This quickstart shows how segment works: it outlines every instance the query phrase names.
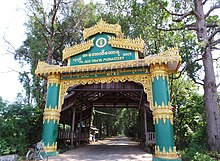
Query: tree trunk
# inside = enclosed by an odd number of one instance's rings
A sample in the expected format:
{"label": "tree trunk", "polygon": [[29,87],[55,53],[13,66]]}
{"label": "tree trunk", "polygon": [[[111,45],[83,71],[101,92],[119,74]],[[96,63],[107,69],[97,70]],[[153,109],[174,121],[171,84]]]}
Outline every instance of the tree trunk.
{"label": "tree trunk", "polygon": [[48,45],[48,53],[47,62],[48,64],[52,64],[53,56],[53,47],[54,49],[53,45],[54,47],[54,42],[52,41],[54,41],[51,37],[50,43]]}
{"label": "tree trunk", "polygon": [[204,80],[204,95],[206,110],[207,127],[208,143],[210,150],[216,151],[220,152],[220,118],[218,110],[217,89],[214,70],[213,63],[211,47],[211,44],[208,39],[205,18],[203,8],[202,0],[194,0],[195,7],[195,11],[199,14],[196,17],[196,24],[198,40],[201,42],[203,42],[205,47],[204,52],[202,59],[204,67],[204,71],[205,75]]}

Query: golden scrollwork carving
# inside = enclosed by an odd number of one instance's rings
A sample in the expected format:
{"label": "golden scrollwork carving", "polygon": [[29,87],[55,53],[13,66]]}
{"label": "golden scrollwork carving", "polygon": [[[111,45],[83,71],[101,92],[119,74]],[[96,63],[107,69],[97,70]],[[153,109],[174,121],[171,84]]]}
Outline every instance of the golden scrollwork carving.
{"label": "golden scrollwork carving", "polygon": [[43,122],[44,124],[47,119],[48,124],[50,120],[53,120],[55,124],[56,120],[58,123],[60,119],[60,110],[56,108],[58,107],[53,108],[49,107],[50,108],[45,107],[43,117]]}
{"label": "golden scrollwork carving", "polygon": [[49,86],[49,85],[53,86],[55,84],[57,87],[60,83],[60,74],[52,74],[48,75],[47,89]]}
{"label": "golden scrollwork carving", "polygon": [[56,65],[51,65],[45,62],[41,61],[39,61],[37,67],[35,71],[41,70],[47,68],[55,68],[58,66]]}
{"label": "golden scrollwork carving", "polygon": [[167,152],[164,146],[161,152],[159,146],[155,146],[155,155],[156,157],[170,159],[174,159],[178,158],[178,154],[177,153],[175,145],[174,147],[169,147],[169,151]]}
{"label": "golden scrollwork carving", "polygon": [[63,53],[63,57],[62,59],[64,60],[72,56],[88,50],[93,46],[94,46],[94,39],[90,39],[92,40],[89,40],[81,44],[78,44],[71,47],[65,48],[64,47]]}
{"label": "golden scrollwork carving", "polygon": [[149,74],[143,74],[141,75],[134,75],[120,76],[116,76],[97,78],[88,78],[69,80],[62,80],[61,82],[60,89],[59,108],[58,108],[60,111],[64,102],[64,98],[66,94],[67,89],[72,86],[80,84],[84,85],[87,84],[95,84],[104,83],[119,82],[132,81],[141,83],[143,85],[145,93],[147,93],[147,98],[150,104],[150,108],[152,104],[152,87],[151,78]]}
{"label": "golden scrollwork carving", "polygon": [[117,38],[109,36],[108,37],[109,39],[108,44],[109,44],[113,47],[120,48],[129,49],[139,51],[143,53],[144,51],[144,40],[140,38],[132,39],[126,38],[128,39],[121,38]]}
{"label": "golden scrollwork carving", "polygon": [[[181,64],[181,62],[182,60],[180,55],[179,54],[178,48],[173,48],[169,49],[161,53],[153,55],[150,55],[144,58],[145,62],[149,62],[150,64],[148,65],[152,65],[159,64],[159,65],[164,63],[165,64],[169,66],[170,64],[177,63],[176,68],[175,66],[175,70],[178,69]],[[171,71],[170,69],[169,72]]]}
{"label": "golden scrollwork carving", "polygon": [[160,52],[160,56],[174,56],[174,55],[178,56],[179,55],[178,48],[179,47],[173,47],[175,48],[171,48],[161,53]]}
{"label": "golden scrollwork carving", "polygon": [[51,146],[50,146],[49,142],[46,147],[45,145],[43,148],[46,152],[56,152],[57,148],[57,142],[53,142]]}
{"label": "golden scrollwork carving", "polygon": [[103,32],[115,34],[118,37],[123,37],[122,31],[121,30],[121,26],[118,24],[109,24],[104,21],[102,19],[94,26],[89,28],[85,28],[83,32],[84,41],[85,40],[89,37],[98,33],[103,33]]}
{"label": "golden scrollwork carving", "polygon": [[165,124],[168,118],[169,119],[171,124],[173,125],[173,116],[172,107],[169,101],[168,105],[165,106],[163,101],[161,107],[159,104],[159,107],[155,101],[155,106],[153,108],[153,121],[155,125],[155,123],[158,124],[159,120],[162,119]]}

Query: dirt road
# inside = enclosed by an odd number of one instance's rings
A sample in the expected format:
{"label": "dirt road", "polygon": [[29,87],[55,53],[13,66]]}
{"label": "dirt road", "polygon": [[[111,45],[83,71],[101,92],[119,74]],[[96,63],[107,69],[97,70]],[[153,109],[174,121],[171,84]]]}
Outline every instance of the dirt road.
{"label": "dirt road", "polygon": [[68,151],[55,157],[52,157],[48,159],[51,161],[102,161],[132,161],[130,160],[137,161],[141,161],[143,160],[148,161],[152,161],[152,155],[147,153],[141,149],[139,147],[137,142],[132,141],[128,138],[127,137],[119,136],[120,137],[108,138],[104,140],[100,140],[97,142],[81,147]]}

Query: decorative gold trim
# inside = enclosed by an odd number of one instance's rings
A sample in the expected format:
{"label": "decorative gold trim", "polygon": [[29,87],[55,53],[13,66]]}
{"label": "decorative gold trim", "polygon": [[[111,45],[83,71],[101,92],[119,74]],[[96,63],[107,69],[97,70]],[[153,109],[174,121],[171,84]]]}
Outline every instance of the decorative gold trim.
{"label": "decorative gold trim", "polygon": [[[177,55],[173,55],[169,54],[170,55],[164,55],[166,54],[162,53],[161,54],[148,56],[143,59],[133,60],[129,61],[117,62],[110,63],[96,64],[92,64],[76,66],[62,66],[62,67],[58,65],[50,65],[46,63],[42,62],[39,62],[36,71],[35,69],[35,74],[41,76],[49,74],[62,73],[71,73],[78,72],[102,70],[113,69],[118,69],[134,67],[134,66],[137,67],[150,66],[151,64],[151,67],[158,64],[163,66],[167,66],[170,63],[176,63],[176,70],[177,70],[181,61],[181,57],[177,54]],[[176,54],[178,51],[174,50],[175,48],[174,49],[170,51],[172,53]],[[166,69],[169,73],[174,72],[176,72],[172,70]],[[164,53],[169,53],[170,52],[166,52]],[[164,76],[163,75],[161,72],[162,76]],[[165,75],[166,73],[163,74]]]}
{"label": "decorative gold trim", "polygon": [[104,32],[109,33],[115,34],[118,37],[123,37],[122,31],[121,30],[121,26],[118,24],[109,24],[104,21],[102,19],[94,26],[89,28],[85,28],[83,32],[84,41],[85,40],[89,37],[98,33],[100,33],[100,34]]}
{"label": "decorative gold trim", "polygon": [[45,107],[43,117],[43,122],[44,124],[47,119],[48,124],[50,120],[53,120],[55,124],[56,120],[58,123],[60,119],[60,110],[56,108],[58,107],[52,108],[51,108],[51,105],[49,108]]}
{"label": "decorative gold trim", "polygon": [[160,52],[160,56],[172,56],[177,55],[178,57],[179,53],[178,47],[172,47],[174,48],[169,48],[169,49],[161,53]]}
{"label": "decorative gold trim", "polygon": [[64,74],[61,76],[61,80],[78,79],[93,78],[104,77],[117,76],[126,75],[124,74],[129,75],[133,74],[133,75],[137,74],[140,75],[140,73],[143,74],[149,74],[150,72],[148,67],[144,67],[140,68],[129,68],[113,70],[108,70],[94,71],[84,72],[72,73],[68,73]]}
{"label": "decorative gold trim", "polygon": [[69,56],[67,65],[70,66],[70,58]]}
{"label": "decorative gold trim", "polygon": [[47,146],[44,146],[43,149],[47,152],[56,152],[57,148],[57,142],[53,142],[51,147],[49,143],[48,142]]}
{"label": "decorative gold trim", "polygon": [[[49,65],[48,63],[41,61],[39,61],[37,67],[35,71],[35,75],[36,73],[36,71],[41,70],[47,68],[56,68],[59,66],[57,65]],[[48,72],[48,74],[49,74],[49,73]]]}
{"label": "decorative gold trim", "polygon": [[153,123],[156,124],[154,123],[158,124],[160,118],[161,119],[162,119],[164,123],[165,124],[167,120],[168,118],[173,126],[173,116],[172,107],[169,101],[168,105],[165,106],[163,101],[161,106],[160,104],[159,107],[155,101],[155,106],[153,108]]}
{"label": "decorative gold trim", "polygon": [[151,55],[148,56],[144,58],[145,62],[149,62],[150,65],[154,65],[159,64],[159,65],[164,64],[168,65],[169,64],[177,63],[176,67],[176,71],[178,69],[180,65],[182,60],[180,55],[179,54],[178,48],[171,48],[159,54]]}
{"label": "decorative gold trim", "polygon": [[169,75],[168,71],[168,67],[167,65],[163,63],[164,64],[158,64],[152,65],[150,66],[150,70],[152,78],[152,81],[154,81],[155,76],[158,81],[159,77],[162,77],[164,79],[166,78],[168,81],[168,73]]}
{"label": "decorative gold trim", "polygon": [[143,54],[144,50],[144,40],[140,38],[132,39],[117,38],[109,36],[108,37],[109,39],[108,44],[109,44],[113,47],[127,49],[129,49],[142,52]]}
{"label": "decorative gold trim", "polygon": [[[143,74],[141,75],[134,75],[120,76],[116,76],[97,78],[88,78],[69,80],[63,80],[61,81],[59,99],[59,105],[58,109],[61,110],[64,102],[64,98],[66,94],[67,89],[72,86],[80,84],[84,85],[87,84],[95,84],[104,83],[119,82],[132,81],[141,83],[143,85],[145,93],[147,93],[147,100],[149,101],[150,105],[151,108],[153,104],[152,103],[152,89],[151,76],[148,74]],[[151,109],[152,111],[152,108]]]}
{"label": "decorative gold trim", "polygon": [[49,85],[53,86],[55,84],[57,87],[60,83],[60,74],[50,74],[52,75],[48,75],[47,89],[49,86]]}
{"label": "decorative gold trim", "polygon": [[139,56],[138,51],[135,51],[135,60],[138,60],[139,58]]}
{"label": "decorative gold trim", "polygon": [[62,60],[64,60],[72,56],[76,55],[80,53],[88,50],[93,46],[94,46],[94,42],[93,44],[94,39],[90,39],[92,40],[89,40],[85,42],[82,44],[78,44],[71,47],[65,47],[63,51],[63,56]]}
{"label": "decorative gold trim", "polygon": [[155,146],[155,156],[161,158],[171,159],[175,159],[179,158],[177,153],[175,145],[174,147],[169,147],[169,151],[167,152],[164,146],[162,151],[161,152],[159,146]]}

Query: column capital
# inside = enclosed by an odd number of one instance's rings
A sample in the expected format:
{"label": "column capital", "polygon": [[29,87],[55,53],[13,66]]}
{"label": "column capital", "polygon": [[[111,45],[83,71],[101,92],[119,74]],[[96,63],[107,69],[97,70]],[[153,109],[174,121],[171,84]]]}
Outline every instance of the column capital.
{"label": "column capital", "polygon": [[159,79],[160,75],[164,80],[165,76],[168,80],[168,65],[164,63],[158,64],[160,63],[155,63],[157,64],[150,65],[150,71],[152,79],[152,82],[156,76],[156,79]]}
{"label": "column capital", "polygon": [[51,74],[49,75],[48,76],[48,80],[47,84],[49,87],[49,84],[53,85],[54,83],[57,87],[60,83],[60,74]]}
{"label": "column capital", "polygon": [[56,120],[58,123],[60,119],[60,113],[59,109],[55,108],[50,108],[52,107],[46,108],[45,106],[43,117],[43,123],[47,120],[48,123],[50,120],[53,120],[55,124]]}

